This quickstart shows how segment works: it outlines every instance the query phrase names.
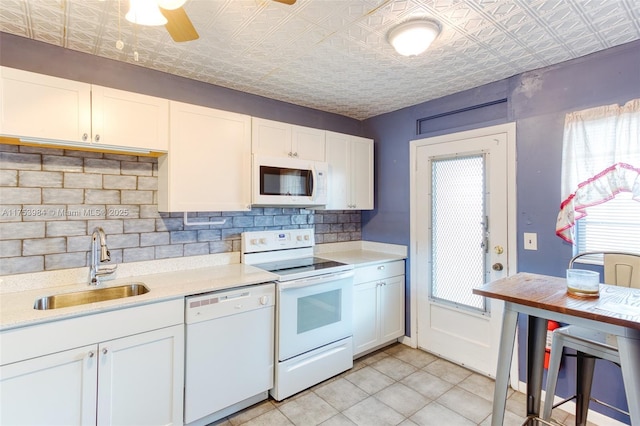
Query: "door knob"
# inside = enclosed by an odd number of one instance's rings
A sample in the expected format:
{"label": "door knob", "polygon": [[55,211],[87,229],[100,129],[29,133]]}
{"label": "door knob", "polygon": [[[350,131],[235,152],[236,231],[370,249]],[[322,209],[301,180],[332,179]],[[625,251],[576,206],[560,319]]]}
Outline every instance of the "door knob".
{"label": "door knob", "polygon": [[495,271],[502,271],[503,269],[503,265],[500,263],[496,263],[492,265],[492,269]]}

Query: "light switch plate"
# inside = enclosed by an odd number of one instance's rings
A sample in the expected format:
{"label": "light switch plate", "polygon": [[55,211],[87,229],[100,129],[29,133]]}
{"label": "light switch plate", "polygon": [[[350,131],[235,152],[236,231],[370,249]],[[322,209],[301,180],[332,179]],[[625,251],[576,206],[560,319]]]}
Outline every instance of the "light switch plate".
{"label": "light switch plate", "polygon": [[524,249],[527,250],[537,250],[537,234],[535,233],[524,233]]}

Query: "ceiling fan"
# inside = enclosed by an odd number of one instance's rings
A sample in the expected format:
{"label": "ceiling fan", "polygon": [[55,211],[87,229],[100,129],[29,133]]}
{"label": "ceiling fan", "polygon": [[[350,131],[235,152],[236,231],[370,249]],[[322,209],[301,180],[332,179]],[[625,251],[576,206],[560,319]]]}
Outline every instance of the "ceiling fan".
{"label": "ceiling fan", "polygon": [[[184,42],[198,39],[199,35],[196,30],[183,7],[187,0],[130,0],[130,8],[125,17],[129,21],[136,24],[152,26],[165,25],[165,27],[174,41],[179,42]],[[271,0],[273,1],[289,5],[293,5],[297,0]]]}

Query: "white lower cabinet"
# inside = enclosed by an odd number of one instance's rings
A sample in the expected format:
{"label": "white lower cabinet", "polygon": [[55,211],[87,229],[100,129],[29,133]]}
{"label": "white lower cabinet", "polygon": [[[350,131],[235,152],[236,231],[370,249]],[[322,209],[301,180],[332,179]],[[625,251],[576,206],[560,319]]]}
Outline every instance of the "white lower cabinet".
{"label": "white lower cabinet", "polygon": [[182,390],[184,338],[184,327],[179,325],[98,344],[98,350],[97,425],[169,425],[182,424]]}
{"label": "white lower cabinet", "polygon": [[[184,326],[179,324],[140,333],[6,363],[16,357],[16,351],[4,351],[0,368],[0,424],[19,425],[182,425],[184,358]],[[95,326],[95,334],[105,337],[121,333],[128,322],[136,321],[138,307],[122,310],[122,317],[118,318],[119,311],[28,327],[1,334],[2,345],[14,345],[22,339],[26,344],[25,357],[38,352],[33,340],[41,336],[40,351],[48,351],[46,343],[54,332],[59,340],[65,340],[65,334],[81,335],[92,330],[74,331]],[[173,322],[178,319],[175,314],[164,309],[154,310],[146,306],[139,314],[156,313]],[[151,321],[140,320],[143,324]]]}
{"label": "white lower cabinet", "polygon": [[365,354],[404,335],[405,313],[405,287],[404,260],[400,260],[355,268],[354,287],[354,309],[353,326],[354,358]]}
{"label": "white lower cabinet", "polygon": [[19,362],[0,367],[0,402],[0,423],[10,425],[78,425],[95,424],[96,418],[97,360],[97,345],[91,345]]}

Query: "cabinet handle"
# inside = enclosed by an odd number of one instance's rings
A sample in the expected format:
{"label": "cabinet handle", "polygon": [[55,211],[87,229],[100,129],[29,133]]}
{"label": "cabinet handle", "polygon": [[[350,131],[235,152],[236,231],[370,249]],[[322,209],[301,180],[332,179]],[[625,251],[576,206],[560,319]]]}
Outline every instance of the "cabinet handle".
{"label": "cabinet handle", "polygon": [[297,157],[296,158],[298,157],[298,153],[296,151],[294,154],[293,152],[293,157]]}
{"label": "cabinet handle", "polygon": [[288,156],[291,157],[293,156],[293,154],[290,150],[290,152],[288,152]]}
{"label": "cabinet handle", "polygon": [[381,265],[376,269],[380,270],[384,270],[385,268],[385,266],[383,265]]}
{"label": "cabinet handle", "polygon": [[103,348],[102,351],[102,353],[106,355],[108,353],[108,349],[107,348]]}
{"label": "cabinet handle", "polygon": [[93,358],[95,355],[94,351],[89,351],[88,353],[88,357],[91,358]]}
{"label": "cabinet handle", "polygon": [[82,136],[82,140],[85,141],[89,140],[88,139],[88,134],[86,133],[85,132]]}
{"label": "cabinet handle", "polygon": [[94,138],[95,142],[99,142],[100,140],[100,135],[98,134],[96,134]]}

